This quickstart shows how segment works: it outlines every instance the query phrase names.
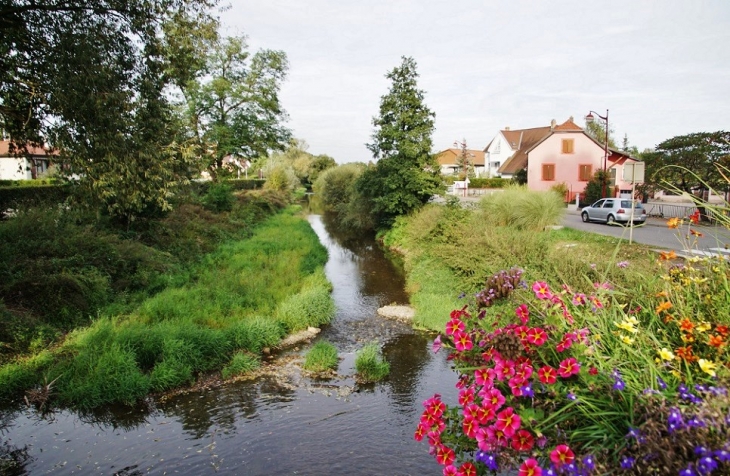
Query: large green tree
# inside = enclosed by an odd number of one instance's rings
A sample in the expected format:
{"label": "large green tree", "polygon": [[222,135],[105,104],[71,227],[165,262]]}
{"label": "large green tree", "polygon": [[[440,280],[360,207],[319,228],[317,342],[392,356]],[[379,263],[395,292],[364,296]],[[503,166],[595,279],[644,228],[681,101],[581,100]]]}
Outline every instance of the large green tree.
{"label": "large green tree", "polygon": [[373,142],[367,145],[377,162],[366,170],[358,179],[356,188],[371,205],[370,209],[378,226],[388,227],[397,216],[407,214],[421,207],[434,195],[442,191],[442,183],[437,162],[431,151],[435,114],[424,104],[424,92],[418,89],[416,63],[412,58],[402,57],[402,64],[385,75],[391,82],[389,92],[381,98],[379,116],[372,119],[375,130],[372,136]]}
{"label": "large green tree", "polygon": [[123,217],[129,222],[136,215],[150,208],[168,208],[172,185],[190,171],[189,154],[174,143],[175,125],[165,90],[171,79],[164,55],[162,25],[175,15],[193,19],[207,16],[208,9],[215,0],[66,0],[4,0],[0,5],[0,125],[20,150],[29,144],[48,145],[59,149],[63,171],[75,176],[85,203],[102,207],[112,214]]}
{"label": "large green tree", "polygon": [[288,118],[279,100],[279,91],[289,69],[285,52],[272,50],[261,50],[252,55],[248,50],[245,37],[220,37],[211,33],[210,27],[194,31],[178,26],[169,29],[172,33],[168,42],[168,49],[185,64],[185,57],[198,61],[198,70],[190,77],[178,84],[182,97],[183,120],[187,128],[186,139],[194,141],[204,159],[204,165],[215,179],[223,170],[225,156],[231,156],[251,160],[275,150],[284,150],[292,134],[282,123]]}
{"label": "large green tree", "polygon": [[711,188],[717,191],[725,191],[729,185],[718,169],[718,166],[730,167],[730,132],[723,131],[694,133],[670,138],[657,145],[653,152],[646,152],[641,155],[646,164],[646,173],[653,183],[662,188],[690,193],[695,192],[701,192]]}

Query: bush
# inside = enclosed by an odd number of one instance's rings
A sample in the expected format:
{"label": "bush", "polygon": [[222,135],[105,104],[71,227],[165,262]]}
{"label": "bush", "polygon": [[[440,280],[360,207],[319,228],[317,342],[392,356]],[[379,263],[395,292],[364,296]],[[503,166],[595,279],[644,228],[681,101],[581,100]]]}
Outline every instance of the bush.
{"label": "bush", "polygon": [[233,190],[229,184],[225,182],[216,182],[211,184],[202,199],[204,206],[208,209],[215,212],[230,211],[232,210],[235,199],[233,194]]}
{"label": "bush", "polygon": [[230,362],[222,371],[222,376],[224,379],[228,379],[232,377],[248,373],[260,367],[260,361],[258,357],[252,354],[245,352],[237,352],[233,357]]}
{"label": "bush", "polygon": [[510,184],[510,180],[499,177],[495,177],[491,178],[476,178],[470,179],[469,188],[477,188],[500,189],[505,187]]}
{"label": "bush", "polygon": [[372,343],[365,346],[357,352],[355,364],[357,374],[359,379],[366,382],[376,382],[381,380],[387,376],[390,371],[390,364],[384,360],[380,347],[377,343]]}
{"label": "bush", "polygon": [[315,372],[325,372],[325,371],[337,368],[339,361],[337,351],[334,345],[324,340],[320,340],[314,344],[307,354],[303,366],[307,370]]}
{"label": "bush", "polygon": [[512,226],[522,230],[535,231],[543,230],[546,226],[559,224],[565,212],[565,208],[561,197],[551,191],[545,192],[528,190],[525,186],[513,186],[505,188],[502,193],[489,195],[481,199],[479,207],[483,210],[484,218],[495,225],[504,226]]}

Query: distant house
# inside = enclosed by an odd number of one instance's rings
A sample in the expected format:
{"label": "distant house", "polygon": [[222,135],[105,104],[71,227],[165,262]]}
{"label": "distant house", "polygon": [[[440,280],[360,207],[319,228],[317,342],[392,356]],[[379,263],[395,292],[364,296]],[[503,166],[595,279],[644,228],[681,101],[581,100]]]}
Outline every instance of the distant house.
{"label": "distant house", "polygon": [[[498,172],[502,177],[511,177],[521,170],[527,170],[527,187],[533,190],[548,190],[556,184],[564,183],[569,190],[568,200],[572,201],[578,193],[582,195],[588,182],[596,171],[604,169],[605,146],[591,137],[580,127],[574,123],[572,117],[562,124],[558,125],[553,120],[549,127],[545,127],[512,131],[508,130],[500,131],[501,136],[511,144],[517,144],[512,155],[499,167]],[[637,160],[625,153],[609,148],[605,166],[610,176],[610,187],[609,196],[631,193],[631,184],[621,180],[623,167],[626,162]]]}
{"label": "distant house", "polygon": [[487,175],[491,177],[500,176],[504,178],[512,178],[515,172],[502,171],[504,165],[517,153],[530,147],[547,135],[550,131],[550,126],[529,129],[512,130],[508,127],[498,132],[497,134],[484,149],[485,159],[487,164],[486,171]]}
{"label": "distant house", "polygon": [[15,148],[11,153],[11,141],[5,140],[0,140],[0,180],[15,180],[36,179],[39,175],[48,170],[50,164],[50,160],[54,154],[40,147],[28,146],[26,151]]}
{"label": "distant house", "polygon": [[[462,154],[462,150],[457,148],[450,148],[438,153],[436,159],[440,166],[442,175],[455,175],[461,172],[461,165],[459,165],[460,158]],[[484,152],[480,150],[467,150],[467,159],[474,168],[475,176],[480,177],[485,176],[485,165]]]}

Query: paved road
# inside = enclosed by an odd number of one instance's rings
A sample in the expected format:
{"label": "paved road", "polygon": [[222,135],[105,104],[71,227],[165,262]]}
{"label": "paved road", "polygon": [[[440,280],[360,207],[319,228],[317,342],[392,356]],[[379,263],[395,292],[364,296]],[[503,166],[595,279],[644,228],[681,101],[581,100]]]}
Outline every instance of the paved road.
{"label": "paved road", "polygon": [[[668,220],[657,218],[648,218],[645,224],[634,228],[632,241],[652,246],[680,251],[687,248],[687,244],[694,244],[694,249],[705,250],[710,248],[730,246],[730,230],[720,227],[708,225],[701,225],[694,228],[703,233],[703,237],[686,236],[687,232],[687,225],[683,226],[680,234],[680,229],[669,229],[666,224]],[[576,229],[622,238],[629,240],[629,227],[611,226],[599,223],[583,223],[578,211],[568,211],[563,222],[564,226]]]}

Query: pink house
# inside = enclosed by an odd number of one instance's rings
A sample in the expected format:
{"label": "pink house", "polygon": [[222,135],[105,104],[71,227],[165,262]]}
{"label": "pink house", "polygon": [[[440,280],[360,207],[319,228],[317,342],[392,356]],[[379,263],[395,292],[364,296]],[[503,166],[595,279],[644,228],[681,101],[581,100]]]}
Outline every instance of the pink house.
{"label": "pink house", "polygon": [[[558,126],[553,119],[550,127],[507,131],[511,136],[520,137],[514,152],[510,157],[499,169],[499,174],[512,176],[522,169],[527,169],[527,187],[533,190],[548,190],[555,185],[565,183],[569,191],[567,201],[573,201],[578,192],[582,196],[587,183],[593,176],[596,171],[603,169],[605,152],[604,145],[591,137],[580,127],[574,123],[572,117]],[[628,161],[637,161],[625,153],[609,148],[606,168],[610,176],[610,189],[606,194],[610,196],[617,196],[631,193],[631,184],[622,180],[624,164]]]}

